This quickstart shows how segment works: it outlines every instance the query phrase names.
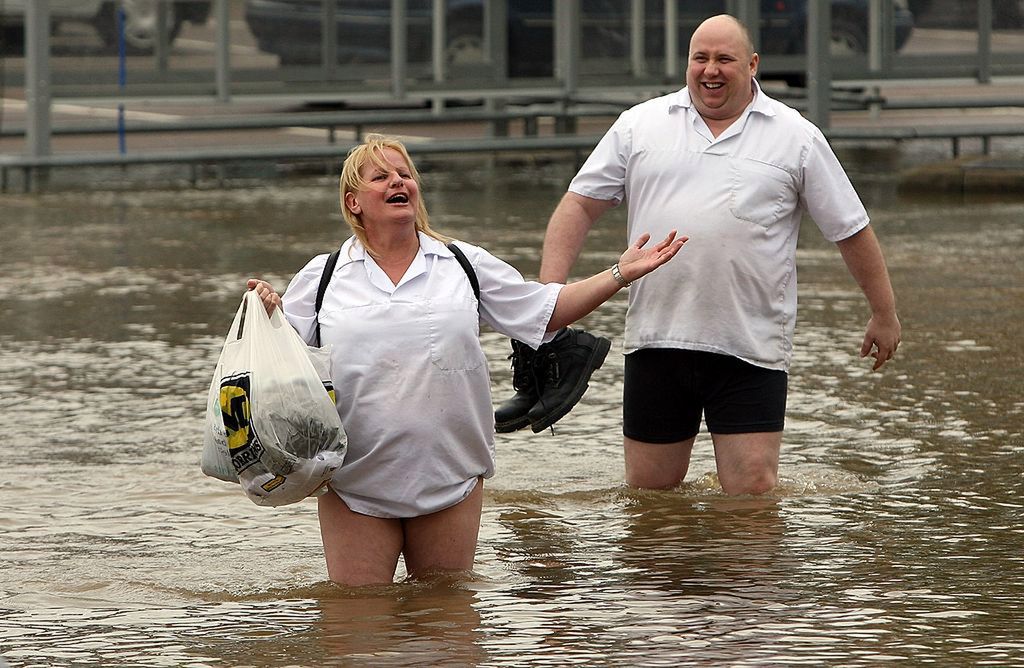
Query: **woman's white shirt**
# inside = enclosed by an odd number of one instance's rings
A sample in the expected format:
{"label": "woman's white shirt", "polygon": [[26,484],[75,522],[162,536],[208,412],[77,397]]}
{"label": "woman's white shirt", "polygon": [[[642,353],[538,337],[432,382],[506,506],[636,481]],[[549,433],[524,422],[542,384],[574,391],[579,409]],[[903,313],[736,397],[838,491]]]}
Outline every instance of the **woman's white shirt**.
{"label": "woman's white shirt", "polygon": [[[332,479],[332,487],[353,511],[379,517],[412,517],[435,512],[456,504],[471,492],[478,478],[494,474],[494,427],[487,362],[478,338],[481,319],[496,331],[536,347],[549,337],[545,332],[562,285],[526,281],[515,268],[479,247],[458,242],[474,269],[481,287],[479,305],[465,271],[445,244],[420,233],[420,248],[405,275],[396,286],[354,237],[345,242],[323,300],[319,318],[322,344],[332,346],[332,371],[339,411],[349,439],[345,462]],[[328,255],[313,258],[292,280],[283,297],[284,315],[308,344],[315,339],[315,295]]]}

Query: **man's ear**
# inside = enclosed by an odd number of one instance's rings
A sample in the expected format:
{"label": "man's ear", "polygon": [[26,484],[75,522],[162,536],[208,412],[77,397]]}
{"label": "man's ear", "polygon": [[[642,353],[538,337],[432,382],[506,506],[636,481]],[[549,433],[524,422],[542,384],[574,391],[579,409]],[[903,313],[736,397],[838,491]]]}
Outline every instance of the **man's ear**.
{"label": "man's ear", "polygon": [[756,52],[752,54],[750,63],[751,77],[755,77],[757,73],[758,69],[759,61],[759,56]]}

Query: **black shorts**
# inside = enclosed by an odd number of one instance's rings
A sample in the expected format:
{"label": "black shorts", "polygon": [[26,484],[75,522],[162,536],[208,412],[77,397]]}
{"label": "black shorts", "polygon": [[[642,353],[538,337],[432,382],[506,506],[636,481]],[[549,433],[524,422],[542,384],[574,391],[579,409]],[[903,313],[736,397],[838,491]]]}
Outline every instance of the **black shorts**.
{"label": "black shorts", "polygon": [[787,372],[759,367],[728,355],[680,349],[651,348],[638,350],[625,356],[623,431],[627,438],[649,443],[671,443],[690,439],[699,432],[702,413],[710,433],[727,434],[783,431],[788,379]]}

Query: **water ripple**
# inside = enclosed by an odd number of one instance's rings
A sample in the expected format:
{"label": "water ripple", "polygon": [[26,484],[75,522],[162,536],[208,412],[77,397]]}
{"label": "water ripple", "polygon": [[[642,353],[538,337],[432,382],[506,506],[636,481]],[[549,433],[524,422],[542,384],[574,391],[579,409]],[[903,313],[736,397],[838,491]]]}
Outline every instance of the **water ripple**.
{"label": "water ripple", "polygon": [[[350,590],[327,582],[313,502],[275,509],[255,507],[232,485],[202,477],[197,468],[209,378],[246,276],[258,272],[283,287],[296,267],[341,239],[333,182],[314,181],[243,191],[92,193],[5,197],[4,254],[0,283],[12,316],[0,322],[0,405],[7,419],[0,446],[5,466],[0,486],[0,651],[11,666],[238,666],[800,665],[1019,665],[1024,659],[1017,627],[1024,611],[1023,424],[1017,369],[1024,365],[1021,205],[907,203],[873,212],[900,299],[905,338],[896,361],[877,374],[858,355],[867,308],[833,249],[808,224],[800,239],[801,303],[779,488],[761,498],[728,497],[721,492],[709,438],[700,434],[688,479],[675,490],[639,491],[624,486],[621,448],[622,324],[627,302],[621,294],[582,324],[616,342],[580,404],[550,432],[498,435],[498,475],[487,483],[477,562],[473,572],[406,582]],[[441,230],[488,247],[535,276],[545,222],[568,176],[553,168],[501,175],[485,170],[434,175],[430,206]],[[625,237],[620,209],[591,234],[576,270],[582,275],[608,267]],[[487,331],[482,336],[497,400],[512,393],[505,338]]]}

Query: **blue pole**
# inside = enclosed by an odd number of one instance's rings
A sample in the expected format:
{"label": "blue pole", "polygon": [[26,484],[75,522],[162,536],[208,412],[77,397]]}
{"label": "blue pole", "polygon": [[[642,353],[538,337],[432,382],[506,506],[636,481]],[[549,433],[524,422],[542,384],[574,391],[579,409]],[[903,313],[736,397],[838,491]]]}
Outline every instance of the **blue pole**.
{"label": "blue pole", "polygon": [[118,145],[120,154],[126,154],[125,114],[125,110],[123,101],[124,90],[126,85],[126,43],[124,31],[125,29],[125,13],[123,7],[119,6],[117,10],[118,52],[118,60],[119,64],[118,75],[118,86],[122,97],[122,101],[118,103],[118,114],[117,118],[118,130]]}

